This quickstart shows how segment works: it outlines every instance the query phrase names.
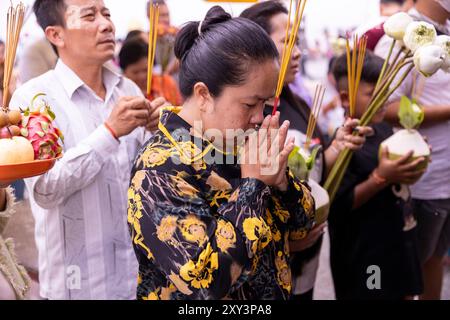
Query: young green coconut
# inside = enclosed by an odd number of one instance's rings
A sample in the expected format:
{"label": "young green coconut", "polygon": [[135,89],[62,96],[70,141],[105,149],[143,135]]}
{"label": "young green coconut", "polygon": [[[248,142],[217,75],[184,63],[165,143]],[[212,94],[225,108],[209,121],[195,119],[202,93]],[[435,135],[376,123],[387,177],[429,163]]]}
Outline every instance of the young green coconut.
{"label": "young green coconut", "polygon": [[415,99],[410,100],[407,96],[403,96],[401,100],[399,112],[398,113],[401,125],[405,128],[398,131],[380,144],[380,153],[382,148],[387,147],[389,154],[389,158],[393,160],[406,155],[408,152],[413,151],[412,161],[422,156],[426,160],[419,164],[419,168],[423,169],[427,167],[431,152],[427,143],[418,131],[414,129],[418,127],[422,122],[424,118],[424,113],[422,108],[420,107]]}
{"label": "young green coconut", "polygon": [[306,180],[311,188],[311,193],[315,201],[315,208],[316,212],[315,217],[315,221],[317,225],[324,223],[328,217],[330,206],[330,199],[327,191],[323,188],[315,181],[309,178],[310,173],[314,167],[317,155],[321,148],[320,146],[317,146],[310,151],[296,146],[289,156],[288,161],[288,165],[290,169],[296,177],[302,180]]}

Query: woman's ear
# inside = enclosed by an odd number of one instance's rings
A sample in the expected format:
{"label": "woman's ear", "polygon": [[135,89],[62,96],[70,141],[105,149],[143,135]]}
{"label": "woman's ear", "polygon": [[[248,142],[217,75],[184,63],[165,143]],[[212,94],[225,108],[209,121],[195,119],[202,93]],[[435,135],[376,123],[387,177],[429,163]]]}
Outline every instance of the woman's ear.
{"label": "woman's ear", "polygon": [[197,104],[199,107],[201,112],[212,112],[214,107],[213,99],[207,86],[202,82],[199,82],[194,85],[193,94],[194,97],[197,102]]}

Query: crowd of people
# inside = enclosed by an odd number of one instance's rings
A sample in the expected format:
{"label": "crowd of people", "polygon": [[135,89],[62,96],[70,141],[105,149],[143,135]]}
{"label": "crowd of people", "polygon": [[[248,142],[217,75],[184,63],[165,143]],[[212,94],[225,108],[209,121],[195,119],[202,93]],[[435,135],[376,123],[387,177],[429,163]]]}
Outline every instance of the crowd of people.
{"label": "crowd of people", "polygon": [[[429,78],[414,69],[367,126],[360,125],[388,56],[390,41],[382,26],[388,17],[403,10],[413,18],[433,24],[439,34],[450,36],[450,0],[380,1],[380,19],[356,28],[354,33],[367,36],[368,51],[362,62],[361,80],[356,95],[353,117],[349,117],[351,104],[347,57],[341,45],[328,44],[328,73],[324,79],[329,90],[313,132],[309,132],[313,100],[310,80],[305,73],[301,32],[294,45],[284,79],[277,112],[273,112],[281,59],[285,50],[290,11],[283,0],[258,1],[235,18],[218,5],[211,8],[202,20],[189,22],[179,28],[171,25],[169,8],[164,0],[152,0],[144,10],[150,11],[151,2],[159,6],[158,38],[150,92],[148,86],[149,36],[144,30],[131,30],[123,41],[116,41],[114,19],[102,0],[35,0],[32,11],[46,36],[25,48],[16,67],[9,90],[11,94],[10,109],[25,107],[40,92],[55,114],[57,127],[64,133],[64,155],[47,174],[21,181],[0,184],[0,299],[134,299],[151,300],[210,299],[313,300],[324,234],[329,233],[330,266],[336,300],[380,299],[385,300],[441,299],[445,264],[450,247],[450,112],[450,74],[441,70]],[[400,99],[415,96],[425,113],[420,131],[432,148],[431,162],[425,167],[425,157],[413,158],[413,151],[394,160],[380,144],[397,130]],[[322,187],[344,149],[351,149],[354,153],[335,198],[331,202],[328,221],[317,223],[311,180]],[[309,139],[308,146],[320,150],[307,181],[288,168],[289,157]],[[35,228],[13,235],[17,250],[3,233],[19,209],[34,219]],[[39,255],[30,262],[20,253],[22,241]],[[379,268],[381,278],[371,287],[368,280],[372,266]],[[4,43],[0,41],[0,75],[4,73]]]}

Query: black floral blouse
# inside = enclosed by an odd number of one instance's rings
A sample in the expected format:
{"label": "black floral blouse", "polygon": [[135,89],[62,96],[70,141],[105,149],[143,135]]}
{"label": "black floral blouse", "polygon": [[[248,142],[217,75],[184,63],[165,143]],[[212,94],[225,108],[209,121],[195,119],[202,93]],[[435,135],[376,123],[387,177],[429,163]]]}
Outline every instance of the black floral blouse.
{"label": "black floral blouse", "polygon": [[273,190],[257,179],[241,179],[240,167],[236,165],[212,163],[205,161],[207,153],[214,156],[218,152],[209,142],[194,138],[190,133],[191,126],[176,114],[181,109],[169,108],[162,113],[159,131],[149,140],[136,159],[128,192],[128,220],[134,248],[139,262],[139,274],[137,292],[137,299],[289,299],[291,290],[291,274],[288,262],[289,256],[289,240],[303,239],[312,227],[314,216],[314,202],[308,188],[289,173],[289,190],[284,193]]}

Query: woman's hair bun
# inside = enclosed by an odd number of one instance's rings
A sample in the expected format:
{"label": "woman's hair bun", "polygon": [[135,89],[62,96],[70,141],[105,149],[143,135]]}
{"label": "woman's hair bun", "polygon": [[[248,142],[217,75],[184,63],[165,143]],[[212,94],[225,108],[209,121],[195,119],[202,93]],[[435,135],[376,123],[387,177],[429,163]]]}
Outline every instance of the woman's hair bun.
{"label": "woman's hair bun", "polygon": [[[199,22],[190,22],[185,25],[179,32],[176,39],[174,50],[175,54],[178,59],[182,60],[185,55],[192,47],[195,43],[198,37],[212,28],[216,25],[228,21],[233,17],[228,13],[220,6],[213,6],[207,13],[203,21]],[[200,22],[201,24],[201,30],[199,30]]]}

